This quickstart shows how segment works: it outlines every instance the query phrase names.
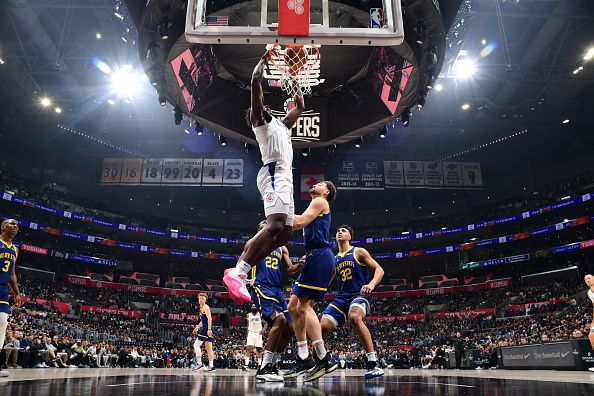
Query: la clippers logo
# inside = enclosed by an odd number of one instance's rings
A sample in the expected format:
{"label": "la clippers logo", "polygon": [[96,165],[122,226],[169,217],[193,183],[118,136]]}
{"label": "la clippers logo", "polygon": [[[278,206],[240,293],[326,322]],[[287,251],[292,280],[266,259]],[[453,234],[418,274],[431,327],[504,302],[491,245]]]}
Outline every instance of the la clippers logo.
{"label": "la clippers logo", "polygon": [[304,0],[290,0],[287,2],[287,6],[290,10],[294,10],[297,15],[299,15],[303,14],[304,10],[303,4]]}
{"label": "la clippers logo", "polygon": [[[305,110],[291,129],[292,140],[308,142],[315,141],[319,141],[320,137],[320,113],[312,110]],[[270,110],[272,114],[279,119],[284,117],[289,111],[295,107],[294,99],[290,98],[283,103],[283,111]]]}
{"label": "la clippers logo", "polygon": [[274,193],[268,193],[265,198],[265,201],[268,203],[272,203],[274,201],[275,195]]}

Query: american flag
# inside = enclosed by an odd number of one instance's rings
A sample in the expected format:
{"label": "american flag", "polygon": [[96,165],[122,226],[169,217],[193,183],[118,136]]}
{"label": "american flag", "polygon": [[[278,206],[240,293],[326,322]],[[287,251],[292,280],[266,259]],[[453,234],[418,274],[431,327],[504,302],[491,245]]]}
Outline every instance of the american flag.
{"label": "american flag", "polygon": [[209,26],[228,26],[228,16],[206,16],[206,25]]}

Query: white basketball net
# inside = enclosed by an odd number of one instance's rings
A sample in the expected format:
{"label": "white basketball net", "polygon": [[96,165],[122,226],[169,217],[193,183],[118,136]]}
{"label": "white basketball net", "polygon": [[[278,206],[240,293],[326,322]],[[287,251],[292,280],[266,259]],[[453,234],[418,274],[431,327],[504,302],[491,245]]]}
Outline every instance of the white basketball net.
{"label": "white basketball net", "polygon": [[286,55],[286,51],[287,47],[284,48],[277,44],[271,46],[270,50],[270,62],[280,73],[280,81],[282,90],[292,97],[296,95],[297,89],[300,89],[303,95],[311,95],[311,84],[310,71],[319,63],[319,49],[314,45],[305,45],[302,47],[305,51],[307,55],[307,59],[304,65],[298,68],[293,68],[288,65],[299,65],[302,61],[301,57],[302,51],[293,51]]}

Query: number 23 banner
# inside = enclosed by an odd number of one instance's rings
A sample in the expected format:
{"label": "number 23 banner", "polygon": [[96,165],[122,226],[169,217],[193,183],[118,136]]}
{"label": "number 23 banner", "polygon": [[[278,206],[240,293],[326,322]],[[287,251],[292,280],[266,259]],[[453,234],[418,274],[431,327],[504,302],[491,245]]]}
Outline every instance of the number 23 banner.
{"label": "number 23 banner", "polygon": [[100,185],[146,185],[209,186],[220,186],[239,187],[243,186],[244,167],[242,159],[218,159],[184,158],[104,158],[101,176]]}

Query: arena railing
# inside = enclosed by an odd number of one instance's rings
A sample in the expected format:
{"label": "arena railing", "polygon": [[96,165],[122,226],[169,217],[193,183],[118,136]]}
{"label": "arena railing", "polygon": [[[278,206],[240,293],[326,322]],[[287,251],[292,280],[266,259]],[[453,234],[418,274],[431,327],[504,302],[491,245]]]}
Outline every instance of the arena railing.
{"label": "arena railing", "polygon": [[[485,220],[475,223],[431,231],[416,231],[396,236],[376,237],[353,240],[354,244],[361,245],[377,243],[384,243],[398,241],[417,240],[452,234],[477,230],[511,222],[520,221],[536,216],[589,201],[594,193],[592,192],[530,210],[495,219]],[[28,199],[22,198],[6,190],[3,194],[4,200],[19,204],[58,216],[117,229],[166,237],[173,239],[183,239],[228,244],[244,244],[248,239],[238,238],[214,237],[160,230],[114,222],[50,207]],[[287,245],[303,245],[303,241],[290,241]]]}
{"label": "arena railing", "polygon": [[[594,215],[592,215],[552,224],[532,230],[507,235],[503,235],[483,240],[453,245],[408,251],[387,253],[374,253],[375,259],[396,259],[471,250],[473,249],[504,244],[549,233],[557,232],[589,223],[594,219]],[[157,247],[135,243],[118,241],[96,236],[86,235],[58,229],[34,222],[17,218],[22,228],[27,228],[59,236],[60,235],[83,242],[149,253],[201,259],[211,259],[236,261],[238,256],[234,255],[166,248]],[[298,257],[291,257],[292,261],[297,261]],[[2,219],[9,218],[2,215]],[[105,259],[106,263],[112,261]]]}

